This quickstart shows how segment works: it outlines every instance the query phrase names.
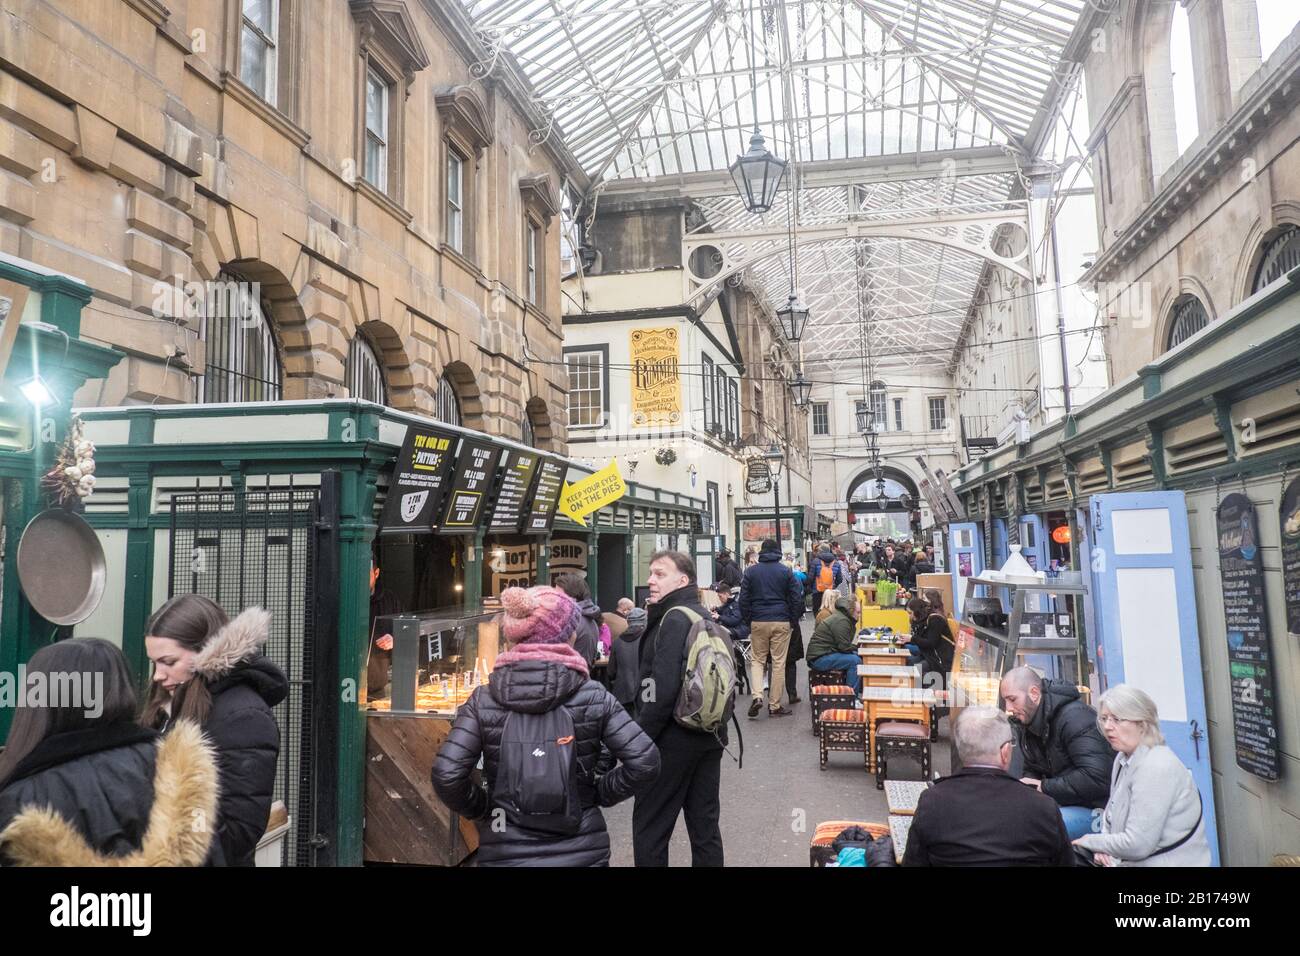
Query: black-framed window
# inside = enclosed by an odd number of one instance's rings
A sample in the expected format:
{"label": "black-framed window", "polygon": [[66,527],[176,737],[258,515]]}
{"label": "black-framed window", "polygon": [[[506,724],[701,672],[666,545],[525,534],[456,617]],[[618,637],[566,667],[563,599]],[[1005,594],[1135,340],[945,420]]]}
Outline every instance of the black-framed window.
{"label": "black-framed window", "polygon": [[375,350],[359,333],[350,342],[346,374],[346,384],[351,397],[387,405],[387,394],[382,365]]}
{"label": "black-framed window", "polygon": [[730,404],[730,414],[729,437],[730,441],[738,441],[740,436],[740,429],[738,381],[734,377],[728,379],[728,385]]}
{"label": "black-framed window", "polygon": [[706,499],[708,510],[712,517],[712,533],[716,535],[721,533],[720,489],[718,482],[706,481]]}
{"label": "black-framed window", "polygon": [[939,431],[945,429],[947,425],[946,398],[942,396],[928,398],[929,420],[929,426],[931,431]]}
{"label": "black-framed window", "polygon": [[277,401],[282,397],[282,368],[274,335],[268,320],[269,308],[260,297],[260,285],[228,272],[222,272],[208,285],[198,334],[205,347],[205,370],[196,383],[196,401],[200,403],[217,403]]}
{"label": "black-framed window", "polygon": [[713,360],[706,354],[702,354],[702,382],[703,404],[703,428],[706,433],[711,433],[714,429],[714,409],[713,382],[715,367]]}
{"label": "black-framed window", "polygon": [[462,425],[462,415],[459,397],[453,384],[443,375],[439,380],[435,404],[435,417],[439,420],[448,424],[457,425]]}
{"label": "black-framed window", "polygon": [[597,428],[605,426],[609,404],[608,365],[608,346],[567,348],[563,349],[568,373],[568,425],[569,429]]}
{"label": "black-framed window", "polygon": [[829,428],[829,404],[825,402],[812,403],[813,435],[828,435],[830,431]]}
{"label": "black-framed window", "polygon": [[1166,343],[1166,351],[1173,349],[1209,325],[1210,319],[1202,302],[1193,294],[1183,294],[1174,303]]}
{"label": "black-framed window", "polygon": [[1286,273],[1300,265],[1300,228],[1292,224],[1266,244],[1252,287],[1252,294],[1284,276]]}

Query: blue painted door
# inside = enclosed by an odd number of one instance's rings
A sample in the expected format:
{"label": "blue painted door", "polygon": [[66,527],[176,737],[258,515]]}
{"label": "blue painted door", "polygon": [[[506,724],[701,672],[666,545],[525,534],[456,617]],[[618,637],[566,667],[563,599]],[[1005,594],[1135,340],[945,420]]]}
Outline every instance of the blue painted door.
{"label": "blue painted door", "polygon": [[966,578],[980,575],[984,570],[984,549],[982,532],[979,524],[975,522],[950,523],[948,531],[948,549],[949,567],[953,582],[954,613],[960,620],[966,589]]}
{"label": "blue painted door", "polygon": [[1156,701],[1166,742],[1193,774],[1202,797],[1207,836],[1216,866],[1219,858],[1195,594],[1185,496],[1176,490],[1139,493],[1094,495],[1090,501],[1092,593],[1100,635],[1099,676],[1102,691],[1121,682],[1140,688]]}
{"label": "blue painted door", "polygon": [[1048,560],[1047,529],[1041,517],[1035,514],[1021,516],[1019,520],[1021,548],[1022,556],[1037,570],[1048,570]]}

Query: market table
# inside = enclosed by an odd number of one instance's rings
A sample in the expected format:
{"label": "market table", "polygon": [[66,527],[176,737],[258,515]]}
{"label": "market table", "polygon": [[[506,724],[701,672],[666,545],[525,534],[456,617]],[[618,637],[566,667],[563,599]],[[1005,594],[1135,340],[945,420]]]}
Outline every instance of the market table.
{"label": "market table", "polygon": [[939,705],[940,701],[934,690],[928,688],[882,687],[863,686],[861,693],[863,706],[867,713],[868,746],[868,764],[870,771],[875,772],[875,745],[876,723],[881,720],[895,720],[919,722],[928,729],[930,725],[930,708]]}
{"label": "market table", "polygon": [[863,665],[887,666],[907,666],[910,659],[910,652],[903,648],[895,646],[863,645],[858,650]]}
{"label": "market table", "polygon": [[858,667],[858,676],[863,677],[863,686],[876,687],[900,687],[913,688],[919,685],[921,677],[921,668],[915,665],[911,666],[872,665],[864,664]]}

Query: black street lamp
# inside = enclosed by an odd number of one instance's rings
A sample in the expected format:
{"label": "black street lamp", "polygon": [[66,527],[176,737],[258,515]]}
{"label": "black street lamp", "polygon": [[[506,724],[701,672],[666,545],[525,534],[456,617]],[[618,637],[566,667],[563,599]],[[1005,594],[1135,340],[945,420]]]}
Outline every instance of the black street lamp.
{"label": "black street lamp", "polygon": [[771,209],[787,166],[787,161],[777,158],[767,150],[763,137],[756,124],[750,140],[750,146],[747,152],[736,158],[729,168],[734,183],[747,211],[753,214],[763,214]]}
{"label": "black street lamp", "polygon": [[792,291],[789,296],[787,303],[775,312],[786,337],[791,343],[797,343],[801,339],[809,318],[810,310],[801,302],[796,294]]}
{"label": "black street lamp", "polygon": [[781,554],[781,526],[779,486],[779,476],[783,463],[783,454],[777,444],[773,443],[761,456],[768,464],[772,475],[774,496],[774,513],[775,517],[774,530],[775,539],[778,546],[778,554]]}
{"label": "black street lamp", "polygon": [[810,395],[813,385],[811,381],[805,378],[800,368],[795,379],[791,384],[792,400],[795,407],[802,408],[807,407],[810,402]]}

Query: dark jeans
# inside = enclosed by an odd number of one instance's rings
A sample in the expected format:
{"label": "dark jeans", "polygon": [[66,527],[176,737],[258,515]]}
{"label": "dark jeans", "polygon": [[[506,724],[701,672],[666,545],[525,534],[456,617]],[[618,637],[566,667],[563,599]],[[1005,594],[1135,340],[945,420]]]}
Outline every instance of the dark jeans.
{"label": "dark jeans", "polygon": [[633,817],[634,862],[637,867],[667,867],[669,862],[669,845],[679,814],[684,812],[692,853],[692,867],[721,867],[723,863],[723,848],[720,830],[720,773],[722,750],[674,747],[672,740],[664,742],[660,740],[661,772],[653,788],[635,798]]}

